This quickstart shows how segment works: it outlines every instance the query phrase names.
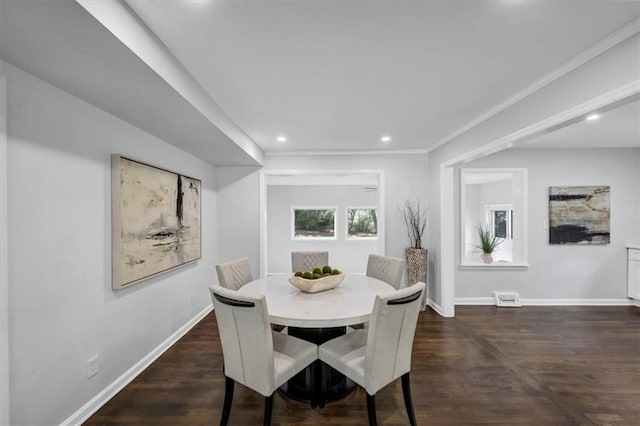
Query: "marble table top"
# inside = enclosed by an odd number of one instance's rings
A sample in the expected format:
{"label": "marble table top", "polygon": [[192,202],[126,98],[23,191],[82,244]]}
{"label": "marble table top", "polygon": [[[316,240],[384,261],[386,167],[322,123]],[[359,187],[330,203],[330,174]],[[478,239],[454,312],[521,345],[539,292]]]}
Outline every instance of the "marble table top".
{"label": "marble table top", "polygon": [[271,323],[288,326],[316,328],[346,326],[369,321],[376,294],[382,295],[394,292],[394,288],[386,283],[377,279],[361,275],[353,275],[347,274],[342,283],[333,289],[311,294],[302,292],[288,282],[289,276],[283,275],[271,276],[264,279],[259,279],[246,284],[237,291],[241,293],[255,295],[265,294]]}

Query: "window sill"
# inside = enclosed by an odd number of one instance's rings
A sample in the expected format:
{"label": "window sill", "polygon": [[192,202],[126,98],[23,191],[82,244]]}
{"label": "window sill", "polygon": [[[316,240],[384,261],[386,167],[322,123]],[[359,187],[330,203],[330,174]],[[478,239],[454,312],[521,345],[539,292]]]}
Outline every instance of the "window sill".
{"label": "window sill", "polygon": [[337,241],[337,237],[295,237],[290,240],[292,241],[320,241]]}
{"label": "window sill", "polygon": [[529,266],[529,263],[507,262],[501,262],[497,261],[490,264],[486,264],[481,262],[464,262],[459,265],[459,270],[472,270],[487,269],[510,270],[527,270]]}

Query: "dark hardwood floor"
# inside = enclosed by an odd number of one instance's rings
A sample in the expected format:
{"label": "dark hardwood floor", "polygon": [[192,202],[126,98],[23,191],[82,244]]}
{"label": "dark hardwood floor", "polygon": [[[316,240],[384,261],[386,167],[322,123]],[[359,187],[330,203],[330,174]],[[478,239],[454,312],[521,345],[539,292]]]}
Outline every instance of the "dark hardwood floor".
{"label": "dark hardwood floor", "polygon": [[[420,314],[414,344],[411,379],[413,399],[418,425],[640,425],[640,307],[542,307],[500,308],[483,306],[479,307],[457,307],[455,319],[445,319],[430,311]],[[213,312],[84,424],[88,425],[127,424],[150,425],[206,425],[219,424],[224,394],[221,349]],[[272,425],[367,425],[365,393],[360,387],[346,398],[318,410],[278,395],[274,397]],[[408,425],[403,403],[400,379],[377,393],[376,401],[379,425]],[[263,397],[237,384],[229,423],[235,425],[257,425],[262,423]]]}

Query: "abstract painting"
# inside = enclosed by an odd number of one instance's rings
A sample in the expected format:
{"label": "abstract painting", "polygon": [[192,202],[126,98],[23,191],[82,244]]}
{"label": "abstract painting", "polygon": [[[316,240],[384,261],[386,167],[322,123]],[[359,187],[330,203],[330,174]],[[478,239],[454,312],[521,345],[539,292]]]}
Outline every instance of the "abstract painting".
{"label": "abstract painting", "polygon": [[549,188],[549,225],[550,231],[549,240],[550,244],[610,244],[610,186],[558,186]]}
{"label": "abstract painting", "polygon": [[123,288],[160,273],[199,259],[201,255],[201,181],[113,154],[112,159],[112,288],[117,289]]}

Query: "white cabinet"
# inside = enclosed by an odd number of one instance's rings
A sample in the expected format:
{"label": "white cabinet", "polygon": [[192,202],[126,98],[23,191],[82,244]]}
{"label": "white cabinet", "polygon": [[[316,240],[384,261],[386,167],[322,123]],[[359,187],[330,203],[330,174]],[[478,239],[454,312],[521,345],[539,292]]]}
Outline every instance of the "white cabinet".
{"label": "white cabinet", "polygon": [[640,300],[640,249],[628,248],[628,297],[633,299]]}

